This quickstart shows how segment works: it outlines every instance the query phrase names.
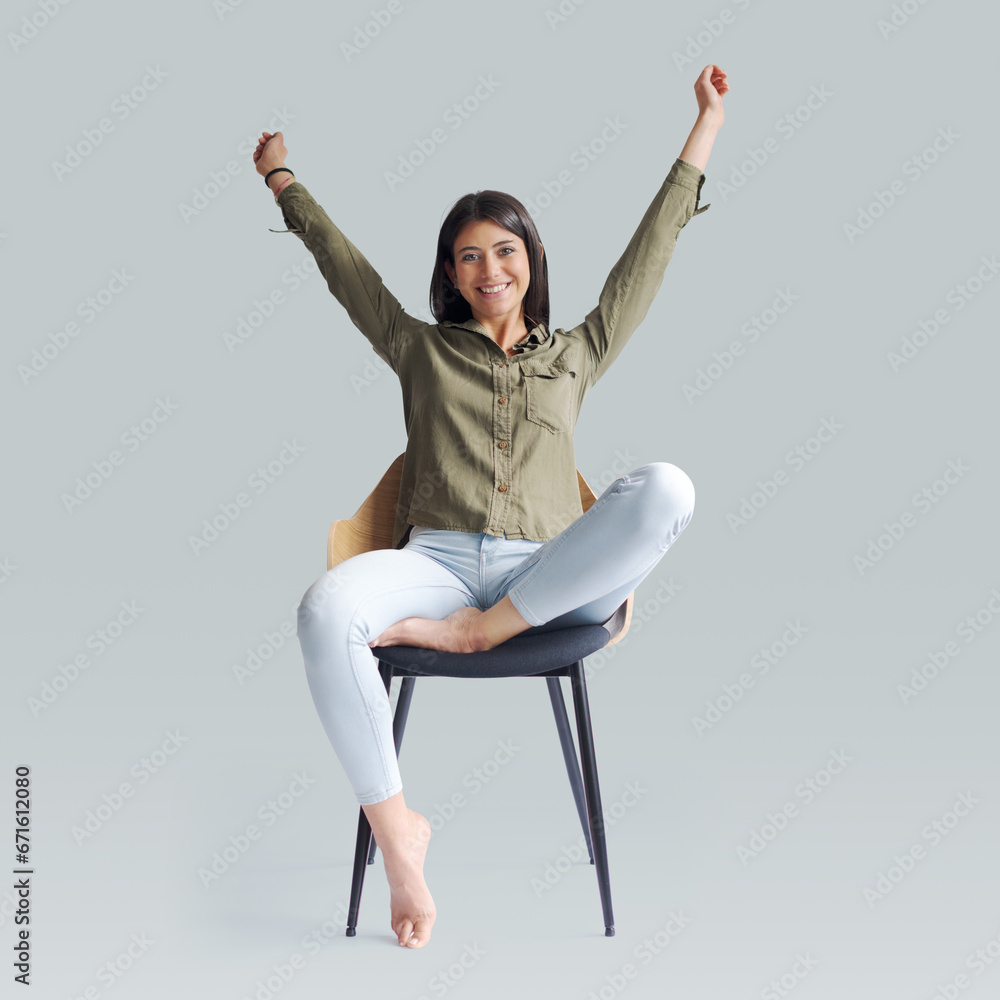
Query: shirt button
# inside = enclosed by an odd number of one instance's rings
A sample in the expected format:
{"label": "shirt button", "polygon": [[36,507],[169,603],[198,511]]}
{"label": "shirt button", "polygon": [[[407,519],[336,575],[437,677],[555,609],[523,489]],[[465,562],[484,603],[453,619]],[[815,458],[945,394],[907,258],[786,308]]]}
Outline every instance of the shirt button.
{"label": "shirt button", "polygon": [[501,441],[498,443],[498,447],[502,450],[506,448],[506,443],[505,441]]}
{"label": "shirt button", "polygon": [[506,491],[507,487],[503,484],[502,484],[498,486],[498,491],[502,493]]}
{"label": "shirt button", "polygon": [[498,398],[498,402],[503,405],[506,401],[506,397],[500,397]]}

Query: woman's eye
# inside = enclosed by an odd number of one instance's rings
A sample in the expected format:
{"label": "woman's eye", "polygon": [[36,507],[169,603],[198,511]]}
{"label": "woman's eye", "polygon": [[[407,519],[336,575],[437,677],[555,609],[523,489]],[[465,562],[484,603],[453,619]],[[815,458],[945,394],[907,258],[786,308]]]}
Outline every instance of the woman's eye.
{"label": "woman's eye", "polygon": [[[505,256],[515,252],[517,248],[506,246],[500,249],[499,253]],[[474,259],[478,256],[475,252],[470,252],[462,257],[462,261],[469,261]],[[509,251],[509,253],[505,253],[504,251]]]}

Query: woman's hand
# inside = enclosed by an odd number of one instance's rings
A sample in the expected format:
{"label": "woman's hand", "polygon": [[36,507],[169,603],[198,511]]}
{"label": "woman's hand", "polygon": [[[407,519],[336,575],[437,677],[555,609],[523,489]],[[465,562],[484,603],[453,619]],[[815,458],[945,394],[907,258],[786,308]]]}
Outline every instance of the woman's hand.
{"label": "woman's hand", "polygon": [[724,120],[724,114],[721,97],[731,89],[726,82],[726,73],[716,65],[712,64],[706,66],[694,84],[694,88],[699,109],[699,118],[713,123],[716,127],[721,126]]}
{"label": "woman's hand", "polygon": [[722,98],[730,89],[726,81],[726,73],[715,64],[705,66],[694,86],[699,108],[698,118],[680,154],[680,158],[704,172],[715,137],[724,120]]}
{"label": "woman's hand", "polygon": [[253,154],[253,159],[256,165],[256,170],[261,176],[265,176],[271,170],[285,165],[287,152],[281,131],[272,134],[265,131],[261,135],[257,148]]}

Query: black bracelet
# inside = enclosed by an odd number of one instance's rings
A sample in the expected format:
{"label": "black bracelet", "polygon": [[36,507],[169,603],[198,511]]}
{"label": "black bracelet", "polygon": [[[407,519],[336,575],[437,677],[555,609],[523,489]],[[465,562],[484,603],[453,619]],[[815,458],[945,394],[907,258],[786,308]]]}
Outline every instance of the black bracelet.
{"label": "black bracelet", "polygon": [[295,174],[288,168],[275,168],[266,174],[264,179],[266,187],[269,187],[268,182],[269,177],[273,174],[277,172],[284,171],[291,173],[294,178]]}

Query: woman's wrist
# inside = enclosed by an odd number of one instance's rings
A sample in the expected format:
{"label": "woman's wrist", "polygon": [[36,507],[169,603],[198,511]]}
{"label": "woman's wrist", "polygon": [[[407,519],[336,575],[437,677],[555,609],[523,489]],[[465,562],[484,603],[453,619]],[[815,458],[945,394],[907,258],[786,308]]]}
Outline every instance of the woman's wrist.
{"label": "woman's wrist", "polygon": [[716,116],[708,114],[700,114],[693,127],[679,157],[704,172],[716,136],[722,123]]}
{"label": "woman's wrist", "polygon": [[291,174],[287,171],[291,168],[286,168],[283,162],[269,168],[269,172],[273,170],[280,171],[266,178],[266,182],[269,188],[273,193],[277,187],[286,181],[291,179]]}
{"label": "woman's wrist", "polygon": [[272,190],[275,200],[283,190],[295,183],[295,179],[290,173],[281,175],[284,179],[279,182]]}
{"label": "woman's wrist", "polygon": [[705,110],[707,111],[700,112],[696,120],[694,127],[717,132],[721,127],[723,123],[723,117],[717,113]]}

